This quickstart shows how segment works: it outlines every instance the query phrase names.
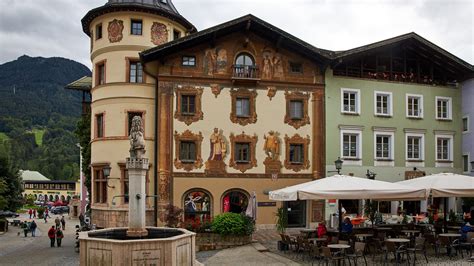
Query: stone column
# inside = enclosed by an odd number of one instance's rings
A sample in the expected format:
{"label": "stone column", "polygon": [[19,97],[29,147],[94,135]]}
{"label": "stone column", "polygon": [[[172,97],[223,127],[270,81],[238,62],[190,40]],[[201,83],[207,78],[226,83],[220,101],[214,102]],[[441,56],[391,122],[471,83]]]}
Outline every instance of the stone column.
{"label": "stone column", "polygon": [[149,166],[148,158],[126,158],[126,167],[128,171],[129,181],[129,189],[128,193],[129,197],[129,227],[126,234],[131,237],[141,237],[147,235],[146,224],[146,176]]}
{"label": "stone column", "polygon": [[173,93],[172,88],[172,84],[165,82],[160,83],[159,106],[159,134],[158,160],[158,178],[159,190],[158,192],[159,196],[158,207],[159,219],[158,224],[163,225],[164,223],[164,215],[166,206],[171,202],[171,163],[172,149],[171,145],[172,135],[172,99]]}

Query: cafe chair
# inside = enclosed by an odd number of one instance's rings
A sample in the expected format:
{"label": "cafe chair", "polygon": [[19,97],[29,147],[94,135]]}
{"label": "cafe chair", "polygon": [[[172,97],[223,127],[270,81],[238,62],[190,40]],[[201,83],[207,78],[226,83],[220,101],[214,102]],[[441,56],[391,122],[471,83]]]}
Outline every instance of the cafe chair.
{"label": "cafe chair", "polygon": [[346,255],[347,260],[348,258],[349,264],[350,266],[351,264],[351,258],[353,261],[355,266],[356,265],[359,258],[363,258],[366,266],[368,265],[367,260],[364,253],[365,249],[366,243],[362,242],[355,242],[354,247],[353,253],[347,254]]}
{"label": "cafe chair", "polygon": [[403,260],[405,255],[407,255],[407,251],[404,245],[400,245],[399,247],[396,247],[396,244],[392,242],[386,241],[385,244],[386,249],[385,250],[385,257],[384,264],[389,262],[390,257],[389,253],[393,255],[393,259],[396,261],[396,265],[398,265],[399,264],[401,260]]}
{"label": "cafe chair", "polygon": [[342,262],[345,266],[345,262],[344,257],[343,255],[339,253],[335,254],[332,254],[330,248],[328,247],[322,247],[323,259],[326,263],[326,265],[328,265],[330,261],[332,265],[335,262],[337,262],[337,265],[340,265],[341,260]]}
{"label": "cafe chair", "polygon": [[428,263],[428,260],[426,248],[426,243],[425,239],[421,237],[417,237],[416,239],[415,237],[415,242],[414,247],[407,248],[407,253],[409,262],[411,260],[410,253],[413,253],[414,265],[416,261],[416,253],[421,253],[423,254],[425,258],[427,263]]}

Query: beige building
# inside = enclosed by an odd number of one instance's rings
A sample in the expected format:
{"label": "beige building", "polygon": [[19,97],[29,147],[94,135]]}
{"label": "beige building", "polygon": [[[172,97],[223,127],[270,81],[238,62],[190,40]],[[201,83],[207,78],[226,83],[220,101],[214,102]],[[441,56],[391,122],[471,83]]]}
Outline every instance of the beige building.
{"label": "beige building", "polygon": [[[171,1],[110,1],[103,6],[89,11],[82,21],[84,32],[91,37],[91,58],[93,65],[91,112],[92,222],[99,227],[126,226],[128,180],[125,162],[129,147],[128,135],[131,119],[137,115],[143,118],[147,155],[151,163],[148,179],[147,224],[162,223],[163,208],[170,203],[184,209],[186,223],[202,222],[224,212],[245,212],[251,195],[255,193],[257,201],[257,224],[261,227],[274,227],[276,212],[281,203],[268,200],[268,191],[322,177],[324,173],[324,71],[328,61],[326,53],[251,15],[245,16],[199,32],[177,12]],[[322,220],[325,203],[320,201],[309,202],[287,202],[290,226],[304,226]],[[104,176],[102,169],[107,166],[111,167],[110,176]]]}

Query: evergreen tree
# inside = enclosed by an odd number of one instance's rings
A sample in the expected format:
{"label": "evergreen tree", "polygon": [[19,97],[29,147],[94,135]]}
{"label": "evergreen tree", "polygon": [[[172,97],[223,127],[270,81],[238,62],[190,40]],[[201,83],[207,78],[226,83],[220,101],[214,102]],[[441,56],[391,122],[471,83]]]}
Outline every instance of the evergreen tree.
{"label": "evergreen tree", "polygon": [[22,205],[22,198],[21,194],[23,190],[22,188],[21,181],[18,170],[13,167],[7,157],[0,157],[0,181],[1,185],[0,196],[0,205],[3,198],[4,209],[15,211]]}

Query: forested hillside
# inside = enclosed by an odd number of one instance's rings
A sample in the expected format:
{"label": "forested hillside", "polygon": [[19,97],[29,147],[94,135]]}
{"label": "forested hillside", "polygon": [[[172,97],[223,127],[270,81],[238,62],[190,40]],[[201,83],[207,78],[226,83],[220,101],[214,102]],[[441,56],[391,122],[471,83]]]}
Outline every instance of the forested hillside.
{"label": "forested hillside", "polygon": [[64,89],[65,85],[84,76],[91,76],[90,70],[85,66],[72,60],[61,58],[49,58],[22,56],[16,60],[0,65],[0,156],[5,155],[10,157],[15,166],[21,169],[37,170],[51,179],[72,179],[78,177],[79,167],[79,150],[76,145],[78,141],[74,133],[81,111],[80,105],[81,99],[81,93]]}

